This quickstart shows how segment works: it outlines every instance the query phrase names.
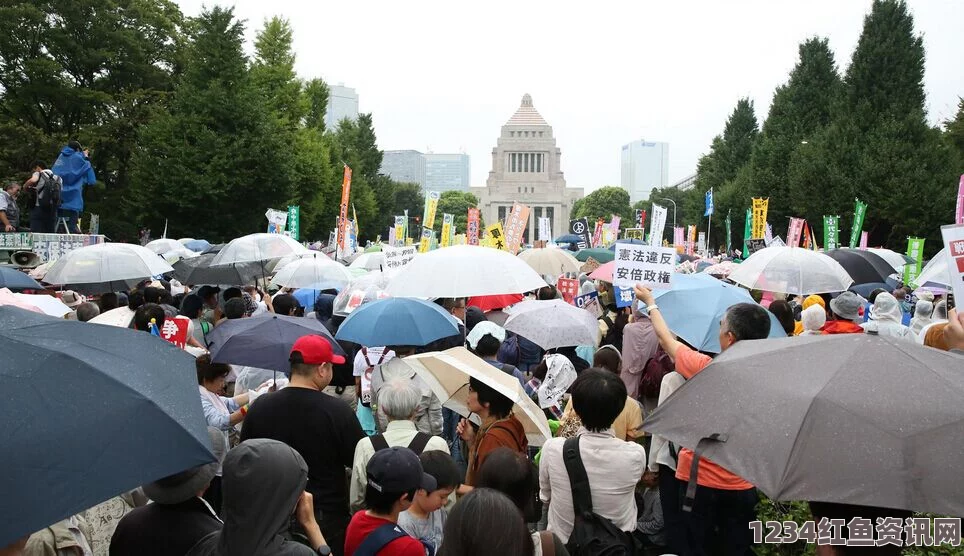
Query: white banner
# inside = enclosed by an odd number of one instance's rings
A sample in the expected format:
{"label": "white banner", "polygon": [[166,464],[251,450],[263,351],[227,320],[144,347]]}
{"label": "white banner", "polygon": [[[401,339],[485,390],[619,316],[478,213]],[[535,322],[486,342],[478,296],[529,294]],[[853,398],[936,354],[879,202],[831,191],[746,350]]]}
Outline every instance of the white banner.
{"label": "white banner", "polygon": [[655,246],[662,246],[663,235],[667,214],[667,209],[659,205],[653,204],[652,208],[652,212],[650,232],[650,245]]}
{"label": "white banner", "polygon": [[383,244],[382,249],[385,261],[385,270],[396,270],[402,268],[407,264],[415,257],[418,247],[414,245],[401,247],[388,246]]}
{"label": "white banner", "polygon": [[551,232],[551,223],[549,217],[541,217],[538,219],[539,235],[539,241],[543,241],[548,242],[552,241]]}
{"label": "white banner", "polygon": [[702,255],[706,253],[706,232],[699,232],[698,235],[697,248],[697,252]]}
{"label": "white banner", "polygon": [[623,243],[617,242],[615,249],[615,264],[612,284],[618,288],[627,289],[631,291],[636,284],[641,284],[651,289],[670,289],[673,276],[675,272],[676,252],[673,247],[649,246]]}

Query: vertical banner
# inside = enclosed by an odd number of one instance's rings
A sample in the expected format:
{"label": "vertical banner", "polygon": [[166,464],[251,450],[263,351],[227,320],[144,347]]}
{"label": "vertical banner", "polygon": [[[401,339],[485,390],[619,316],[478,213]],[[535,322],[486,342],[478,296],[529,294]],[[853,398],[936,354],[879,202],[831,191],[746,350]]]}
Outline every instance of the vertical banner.
{"label": "vertical banner", "polygon": [[619,229],[621,221],[621,217],[616,215],[612,215],[611,220],[609,226],[610,234],[611,232],[612,241],[618,240],[619,233]]}
{"label": "vertical banner", "polygon": [[747,209],[746,214],[745,225],[743,256],[745,260],[749,255],[749,250],[747,245],[747,240],[752,239],[752,209]]}
{"label": "vertical banner", "polygon": [[852,228],[848,247],[853,248],[857,247],[861,232],[867,208],[867,204],[862,202],[858,199],[855,199],[855,208]]}
{"label": "vertical banner", "polygon": [[419,245],[419,253],[426,253],[430,248],[431,242],[433,235],[433,231],[429,228],[422,228]]}
{"label": "vertical banner", "polygon": [[[964,225],[946,225],[941,227],[942,237],[946,251],[948,273],[950,280],[950,284],[956,300],[964,299]],[[960,305],[958,309],[960,312]]]}
{"label": "vertical banner", "polygon": [[922,267],[924,238],[908,238],[908,244],[906,253],[914,262],[905,265],[903,269],[903,280],[904,284],[913,284],[916,278],[920,274]]}
{"label": "vertical banner", "polygon": [[398,242],[396,232],[396,228],[397,227],[393,226],[388,228],[388,246],[397,246]]}
{"label": "vertical banner", "polygon": [[862,231],[861,234],[860,244],[859,248],[862,250],[866,250],[868,247],[868,238],[869,232],[865,231]]}
{"label": "vertical banner", "polygon": [[800,218],[791,217],[787,235],[787,240],[786,242],[789,247],[798,247],[803,231],[804,220]]}
{"label": "vertical banner", "polygon": [[705,209],[704,216],[711,216],[714,212],[714,207],[713,190],[712,188],[706,192],[705,197]]}
{"label": "vertical banner", "polygon": [[685,246],[685,227],[674,227],[674,246]]}
{"label": "vertical banner", "polygon": [[434,223],[437,207],[440,197],[440,193],[436,191],[432,191],[426,196],[422,222],[422,226],[430,229],[434,227]]}
{"label": "vertical banner", "polygon": [[707,249],[706,240],[706,232],[698,232],[697,249],[697,253],[701,253],[701,256],[706,256]]}
{"label": "vertical banner", "polygon": [[546,217],[540,217],[538,220],[538,227],[539,241],[549,242],[552,241],[551,230],[551,223],[550,218]]}
{"label": "vertical banner", "polygon": [[[645,228],[646,213],[646,209],[635,209],[635,228]],[[964,178],[964,176],[961,177]]]}
{"label": "vertical banner", "polygon": [[650,232],[650,246],[661,246],[662,244],[663,236],[667,214],[667,208],[654,204],[652,206],[652,212]]}
{"label": "vertical banner", "polygon": [[290,238],[300,242],[300,206],[296,205],[294,206],[288,206],[287,211],[287,226]]}
{"label": "vertical banner", "polygon": [[697,238],[697,225],[689,225],[688,227],[687,250],[688,255],[695,255],[695,246]]}
{"label": "vertical banner", "polygon": [[600,247],[602,244],[602,237],[604,224],[604,220],[602,218],[598,218],[594,228],[594,232],[592,238],[592,247]]}
{"label": "vertical banner", "polygon": [[337,240],[338,246],[343,252],[346,248],[347,244],[347,238],[348,206],[350,195],[351,180],[352,176],[352,171],[349,166],[345,165],[343,175],[343,182],[341,199],[338,226],[338,233]]}
{"label": "vertical banner", "polygon": [[591,247],[591,239],[589,229],[588,221],[586,217],[569,221],[569,229],[570,233],[581,237],[581,239],[577,246],[580,249],[585,249]]}
{"label": "vertical banner", "polygon": [[497,222],[487,227],[486,230],[488,237],[488,245],[496,249],[507,250],[502,223],[501,222]]}
{"label": "vertical banner", "polygon": [[440,240],[440,246],[444,248],[450,245],[452,231],[454,220],[454,216],[451,214],[443,214],[443,221]]}
{"label": "vertical banner", "polygon": [[826,215],[823,217],[824,223],[824,247],[827,251],[839,248],[839,216],[832,216]]}
{"label": "vertical banner", "polygon": [[468,208],[467,215],[466,239],[467,245],[479,245],[480,219],[480,213],[479,208]]}
{"label": "vertical banner", "polygon": [[955,224],[964,224],[964,174],[962,174],[960,178],[957,199]]}
{"label": "vertical banner", "polygon": [[520,248],[520,244],[524,237],[524,233],[528,225],[530,210],[528,206],[518,203],[514,203],[509,214],[506,218],[505,228],[505,237],[506,247],[509,252],[513,254],[517,254]]}
{"label": "vertical banner", "polygon": [[89,235],[99,235],[99,214],[91,214],[89,224]]}
{"label": "vertical banner", "polygon": [[729,209],[727,215],[725,222],[725,228],[726,236],[725,245],[726,257],[731,257],[731,246],[732,248],[731,239],[732,226],[731,223],[731,212]]}
{"label": "vertical banner", "polygon": [[812,233],[809,228],[808,224],[804,221],[802,236],[802,248],[810,250],[811,249],[816,250],[812,242]]}
{"label": "vertical banner", "polygon": [[395,241],[391,245],[398,247],[404,245],[407,216],[394,216],[394,225],[393,229],[395,236]]}
{"label": "vertical banner", "polygon": [[751,238],[756,239],[761,239],[765,237],[766,229],[766,223],[768,204],[768,199],[756,198],[752,198],[752,231]]}

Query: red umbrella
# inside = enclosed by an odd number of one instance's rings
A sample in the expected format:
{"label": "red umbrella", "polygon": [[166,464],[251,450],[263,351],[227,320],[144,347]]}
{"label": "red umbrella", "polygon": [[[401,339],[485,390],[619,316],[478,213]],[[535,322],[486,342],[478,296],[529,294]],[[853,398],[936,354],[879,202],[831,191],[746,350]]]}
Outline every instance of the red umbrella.
{"label": "red umbrella", "polygon": [[484,312],[501,309],[519,302],[523,300],[523,295],[519,294],[505,294],[499,295],[478,296],[469,298],[467,302],[467,306],[474,306],[479,308]]}
{"label": "red umbrella", "polygon": [[611,283],[613,281],[613,277],[615,266],[615,261],[611,261],[603,264],[590,274],[588,278],[595,280],[600,280]]}

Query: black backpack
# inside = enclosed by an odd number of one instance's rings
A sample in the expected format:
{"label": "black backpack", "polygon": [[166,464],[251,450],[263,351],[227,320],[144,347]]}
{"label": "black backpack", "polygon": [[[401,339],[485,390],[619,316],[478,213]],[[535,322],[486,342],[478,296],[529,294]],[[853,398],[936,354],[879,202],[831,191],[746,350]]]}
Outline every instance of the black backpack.
{"label": "black backpack", "polygon": [[574,514],[574,525],[566,547],[571,556],[631,556],[635,553],[634,544],[629,534],[621,530],[609,520],[593,512],[589,480],[579,452],[579,435],[566,440],[563,449],[563,457],[571,484]]}
{"label": "black backpack", "polygon": [[[431,440],[432,436],[422,432],[417,432],[415,436],[410,442],[407,448],[412,451],[417,455],[421,455],[430,440]],[[383,434],[377,434],[370,437],[375,452],[390,448]]]}
{"label": "black backpack", "polygon": [[48,169],[41,171],[36,185],[37,197],[36,206],[44,208],[56,208],[60,206],[62,195],[63,182],[61,177],[54,174]]}

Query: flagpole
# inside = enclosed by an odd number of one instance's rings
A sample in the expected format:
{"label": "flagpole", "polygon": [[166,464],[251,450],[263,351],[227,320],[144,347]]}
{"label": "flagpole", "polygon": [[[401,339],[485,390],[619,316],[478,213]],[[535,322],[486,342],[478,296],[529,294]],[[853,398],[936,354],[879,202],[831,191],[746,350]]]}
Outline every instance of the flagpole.
{"label": "flagpole", "polygon": [[[708,225],[706,237],[706,244],[704,247],[704,256],[708,256],[710,249],[710,232],[712,216],[712,211],[708,217]],[[710,193],[710,197],[714,202],[713,212],[715,212],[715,199],[713,199],[713,189],[711,186]]]}

